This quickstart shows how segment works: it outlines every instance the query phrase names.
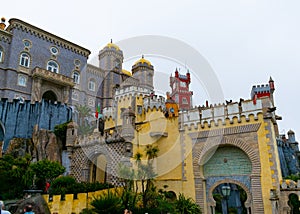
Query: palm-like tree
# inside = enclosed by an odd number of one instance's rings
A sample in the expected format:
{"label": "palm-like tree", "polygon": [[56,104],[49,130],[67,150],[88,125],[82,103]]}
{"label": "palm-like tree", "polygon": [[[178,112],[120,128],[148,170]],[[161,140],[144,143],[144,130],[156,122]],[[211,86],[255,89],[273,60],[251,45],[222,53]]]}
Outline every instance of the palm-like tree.
{"label": "palm-like tree", "polygon": [[197,213],[201,214],[201,210],[199,205],[194,202],[192,198],[187,198],[182,194],[180,194],[178,199],[176,203],[176,207],[180,214],[193,214]]}
{"label": "palm-like tree", "polygon": [[157,146],[154,146],[150,144],[146,146],[145,151],[147,159],[147,165],[141,165],[141,171],[144,172],[144,178],[146,179],[142,179],[142,188],[143,196],[142,194],[143,204],[144,208],[146,208],[148,204],[148,202],[152,199],[153,193],[154,192],[156,191],[153,183],[153,179],[156,175],[153,168],[153,161],[158,155],[159,150]]}
{"label": "palm-like tree", "polygon": [[91,133],[93,131],[94,127],[87,123],[87,119],[91,117],[92,117],[91,109],[88,106],[84,105],[75,105],[76,109],[76,110],[78,113],[78,121],[76,121],[78,124],[78,133],[81,135],[85,135]]}
{"label": "palm-like tree", "polygon": [[105,214],[111,214],[122,213],[123,208],[124,209],[121,198],[115,193],[108,191],[108,193],[95,198],[94,199],[91,203],[92,207],[93,205],[92,211],[96,212],[94,213]]}

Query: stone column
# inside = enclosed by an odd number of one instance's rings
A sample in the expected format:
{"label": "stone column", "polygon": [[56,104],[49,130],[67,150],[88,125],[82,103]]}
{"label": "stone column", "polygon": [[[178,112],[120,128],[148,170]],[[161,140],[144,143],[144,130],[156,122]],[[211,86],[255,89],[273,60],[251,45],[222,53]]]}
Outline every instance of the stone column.
{"label": "stone column", "polygon": [[39,102],[40,102],[42,98],[41,91],[42,79],[38,78],[34,78],[33,80],[32,87],[31,102],[34,103],[38,101]]}
{"label": "stone column", "polygon": [[278,195],[275,189],[271,189],[270,192],[270,196],[272,197],[270,197],[272,208],[272,214],[279,214],[279,200]]}
{"label": "stone column", "polygon": [[69,86],[65,86],[63,89],[63,93],[62,100],[63,98],[62,102],[66,104],[70,102],[69,101],[70,87]]}

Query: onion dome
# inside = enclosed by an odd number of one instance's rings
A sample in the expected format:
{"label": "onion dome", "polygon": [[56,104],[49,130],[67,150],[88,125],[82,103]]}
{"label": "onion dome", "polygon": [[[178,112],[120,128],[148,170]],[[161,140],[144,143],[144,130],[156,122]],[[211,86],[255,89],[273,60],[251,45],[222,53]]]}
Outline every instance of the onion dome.
{"label": "onion dome", "polygon": [[128,76],[132,76],[132,73],[130,71],[123,69],[122,68],[122,73]]}
{"label": "onion dome", "polygon": [[145,65],[152,66],[150,61],[146,60],[142,54],[142,58],[135,62],[133,66],[140,65]]}
{"label": "onion dome", "polygon": [[112,42],[112,39],[111,42],[106,45],[105,48],[112,49],[113,48],[119,51],[120,50],[119,46],[118,46]]}

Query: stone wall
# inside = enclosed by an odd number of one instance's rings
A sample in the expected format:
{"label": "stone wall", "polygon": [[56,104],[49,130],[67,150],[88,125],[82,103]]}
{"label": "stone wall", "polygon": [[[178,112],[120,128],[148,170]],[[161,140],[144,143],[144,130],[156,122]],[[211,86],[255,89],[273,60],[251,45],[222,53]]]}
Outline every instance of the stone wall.
{"label": "stone wall", "polygon": [[30,101],[21,102],[17,100],[10,102],[6,99],[2,99],[0,102],[0,120],[1,128],[4,134],[4,141],[3,150],[5,151],[7,148],[11,139],[16,138],[31,138],[35,125],[37,125],[38,129],[42,129],[53,130],[56,125],[64,123],[71,119],[71,109],[65,105],[61,104],[55,104],[44,101],[39,103],[31,104]]}

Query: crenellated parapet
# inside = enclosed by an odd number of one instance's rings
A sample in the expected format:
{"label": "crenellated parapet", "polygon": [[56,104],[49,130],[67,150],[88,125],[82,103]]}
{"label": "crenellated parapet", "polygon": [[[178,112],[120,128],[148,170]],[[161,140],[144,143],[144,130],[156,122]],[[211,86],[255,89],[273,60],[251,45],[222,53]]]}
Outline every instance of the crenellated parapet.
{"label": "crenellated parapet", "polygon": [[296,182],[292,180],[288,179],[281,181],[281,185],[280,186],[281,190],[298,190],[299,192],[300,188],[300,180],[299,180]]}
{"label": "crenellated parapet", "polygon": [[135,86],[129,86],[131,87],[127,87],[121,88],[116,90],[115,95],[115,100],[118,100],[124,97],[129,96],[135,96],[144,95],[142,96],[148,95],[153,91],[147,88]]}
{"label": "crenellated parapet", "polygon": [[107,107],[103,109],[103,114],[104,118],[110,118],[111,116],[113,119],[116,114],[116,108],[114,107]]}
{"label": "crenellated parapet", "polygon": [[259,98],[263,97],[264,96],[270,97],[271,93],[271,89],[269,84],[263,84],[261,85],[254,85],[252,88],[251,93],[251,97],[252,99]]}
{"label": "crenellated parapet", "polygon": [[158,110],[159,108],[164,109],[165,107],[165,97],[161,96],[154,95],[152,96],[145,96],[143,99],[144,110],[145,109],[153,109],[155,106]]}
{"label": "crenellated parapet", "polygon": [[254,119],[258,119],[257,115],[263,112],[262,100],[257,100],[255,105],[251,99],[246,101],[242,101],[238,103],[220,104],[208,107],[200,107],[192,109],[188,111],[182,112],[180,118],[183,125],[190,127],[192,124],[195,127],[197,127],[199,123],[203,128],[205,123],[212,124],[210,123],[218,124],[220,120],[225,125],[225,120],[229,120],[232,124],[235,117],[240,122],[243,116],[246,120],[250,120],[250,115],[254,115]]}

